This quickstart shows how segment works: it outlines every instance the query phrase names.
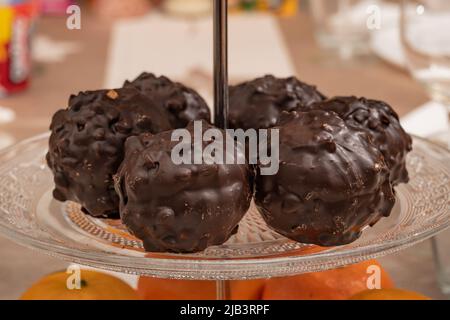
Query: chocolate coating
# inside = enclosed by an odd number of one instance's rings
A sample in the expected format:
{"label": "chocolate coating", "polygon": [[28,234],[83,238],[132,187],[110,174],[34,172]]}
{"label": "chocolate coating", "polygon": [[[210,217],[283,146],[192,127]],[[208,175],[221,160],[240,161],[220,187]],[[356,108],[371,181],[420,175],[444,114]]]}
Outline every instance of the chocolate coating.
{"label": "chocolate coating", "polygon": [[87,212],[96,217],[118,217],[118,210],[119,200],[114,188],[113,177],[123,158],[123,146],[127,137],[145,132],[158,132],[171,129],[165,110],[161,109],[137,90],[133,88],[93,91],[82,92],[75,96],[70,97],[68,109],[60,110],[54,115],[50,128],[52,132],[49,143],[49,151],[46,157],[48,165],[54,174],[55,187],[53,194],[56,199],[62,201],[70,200],[80,203]]}
{"label": "chocolate coating", "polygon": [[271,75],[267,75],[235,86],[230,86],[229,123],[229,127],[236,129],[264,129],[276,126],[283,111],[292,111],[296,110],[301,111],[302,108],[307,107],[316,102],[323,101],[326,97],[318,91],[315,87],[302,82],[294,77],[284,78],[286,79],[277,78]]}
{"label": "chocolate coating", "polygon": [[[120,209],[122,221],[134,235],[142,240],[147,251],[160,252],[174,252],[185,253],[201,251],[209,246],[222,244],[237,230],[237,226],[249,207],[252,196],[250,169],[247,165],[207,164],[175,164],[171,158],[171,152],[178,142],[171,142],[172,131],[154,135],[145,134],[127,139],[125,158],[115,178],[116,191],[121,196]],[[189,124],[187,128],[193,138],[193,125]],[[203,121],[203,131],[211,127]],[[210,144],[211,140],[203,143],[203,149]],[[193,142],[189,140],[186,145],[191,148]]]}
{"label": "chocolate coating", "polygon": [[255,201],[257,206],[268,225],[280,234],[299,242],[327,246],[343,245],[356,240],[366,226],[373,225],[383,216],[389,216],[395,200],[389,178],[389,171],[379,150],[371,143],[368,135],[363,131],[348,126],[335,112],[318,110],[288,114],[280,121],[280,168],[277,174],[272,176],[257,175]]}
{"label": "chocolate coating", "polygon": [[390,175],[391,182],[395,185],[408,182],[409,178],[406,166],[406,156],[412,149],[412,139],[401,127],[397,113],[385,102],[363,98],[351,97],[337,97],[314,105],[311,107],[336,112],[340,117],[344,119],[347,125],[356,128],[365,130],[371,137],[373,143],[380,149],[391,172]]}
{"label": "chocolate coating", "polygon": [[169,112],[169,119],[173,128],[184,128],[190,121],[197,120],[205,120],[210,123],[211,116],[209,107],[205,101],[196,91],[181,84],[173,81],[163,76],[157,77],[153,74],[144,72],[132,82],[126,81],[123,87],[135,87],[145,95],[149,97]]}

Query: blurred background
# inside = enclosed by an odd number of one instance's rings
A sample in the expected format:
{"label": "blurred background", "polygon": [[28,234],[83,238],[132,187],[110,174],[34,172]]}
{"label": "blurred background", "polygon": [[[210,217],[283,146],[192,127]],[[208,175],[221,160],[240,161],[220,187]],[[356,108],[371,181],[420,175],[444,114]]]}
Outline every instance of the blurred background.
{"label": "blurred background", "polygon": [[[355,95],[387,101],[398,112],[406,129],[410,132],[445,142],[448,137],[446,105],[450,105],[450,12],[449,0],[407,1],[402,20],[400,1],[361,0],[229,0],[229,47],[230,82],[235,83],[266,74],[285,76],[295,75],[303,81],[316,85],[327,95]],[[198,90],[212,106],[212,0],[92,0],[88,1],[52,0],[0,0],[0,148],[48,130],[51,117],[56,110],[66,107],[69,95],[80,91],[121,86],[125,79],[133,79],[143,71],[163,74]],[[399,287],[417,291],[433,298],[445,298],[445,270],[450,264],[447,249],[450,244],[450,235],[449,231],[434,242],[434,256],[431,240],[379,261]],[[15,299],[36,280],[48,273],[66,268],[67,264],[21,247],[0,236],[0,299]],[[135,278],[122,276],[133,285]]]}

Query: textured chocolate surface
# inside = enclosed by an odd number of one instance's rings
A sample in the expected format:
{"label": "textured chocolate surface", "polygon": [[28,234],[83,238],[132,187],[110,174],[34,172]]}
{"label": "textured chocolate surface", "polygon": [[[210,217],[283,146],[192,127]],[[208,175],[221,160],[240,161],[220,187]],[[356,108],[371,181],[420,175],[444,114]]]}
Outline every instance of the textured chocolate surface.
{"label": "textured chocolate surface", "polygon": [[280,170],[275,176],[257,176],[255,202],[265,220],[271,228],[283,235],[296,241],[324,246],[331,246],[347,244],[357,239],[364,227],[375,224],[381,217],[390,215],[395,199],[389,179],[389,172],[381,152],[371,143],[367,132],[347,126],[336,113],[319,110],[306,112],[294,112],[284,115],[280,127]]}
{"label": "textured chocolate surface", "polygon": [[[162,251],[187,253],[201,251],[209,246],[222,244],[237,230],[237,226],[249,207],[252,196],[249,167],[245,165],[195,164],[174,164],[171,158],[172,149],[179,143],[170,141],[172,132],[168,131],[155,135],[145,134],[127,139],[125,157],[116,177],[116,189],[121,198],[120,207],[122,221],[134,235],[142,240],[146,250],[155,252]],[[189,124],[188,128],[193,136],[193,125]],[[203,148],[210,144],[213,140],[203,143]],[[203,130],[209,127],[204,121]]]}
{"label": "textured chocolate surface", "polygon": [[152,101],[133,88],[106,90],[83,92],[70,98],[68,108],[57,112],[54,116],[50,128],[52,132],[49,143],[49,151],[47,155],[47,162],[54,175],[55,188],[53,194],[56,199],[62,201],[70,200],[80,203],[87,212],[94,216],[101,217],[107,216],[118,217],[118,197],[114,190],[113,177],[123,158],[123,146],[127,137],[145,132],[158,132],[171,129],[165,110],[161,109]]}
{"label": "textured chocolate surface", "polygon": [[408,182],[408,174],[406,166],[406,156],[412,149],[412,139],[403,129],[400,124],[398,115],[389,105],[381,101],[367,99],[354,97],[337,97],[314,105],[311,107],[335,112],[345,121],[348,126],[365,130],[371,137],[373,143],[380,149],[391,172],[391,182],[395,185]]}
{"label": "textured chocolate surface", "polygon": [[184,128],[190,121],[197,120],[202,120],[211,121],[210,109],[202,97],[195,91],[179,83],[173,81],[163,76],[157,77],[153,74],[149,73],[143,73],[132,82],[127,81],[124,85],[126,87],[132,86],[137,88],[145,95],[149,97],[162,107],[169,111],[169,116],[170,122],[173,128]]}
{"label": "textured chocolate surface", "polygon": [[283,111],[291,111],[296,110],[301,111],[302,108],[307,107],[316,102],[326,99],[315,87],[304,83],[293,77],[283,79],[268,75],[263,77],[231,87],[230,86],[229,128],[256,129],[268,128],[276,126]]}

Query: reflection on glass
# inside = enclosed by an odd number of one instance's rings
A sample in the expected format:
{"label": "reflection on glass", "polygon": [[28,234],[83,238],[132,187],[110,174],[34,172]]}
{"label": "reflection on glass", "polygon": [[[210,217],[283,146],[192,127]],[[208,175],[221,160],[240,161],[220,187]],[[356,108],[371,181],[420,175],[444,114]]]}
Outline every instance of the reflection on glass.
{"label": "reflection on glass", "polygon": [[[450,116],[450,0],[403,0],[402,4],[401,27],[401,35],[403,48],[407,59],[407,65],[413,77],[424,86],[430,96],[433,100],[446,106]],[[432,239],[434,256],[440,285],[444,293],[450,294],[450,232],[446,232]],[[450,146],[450,128],[438,135],[440,141]]]}

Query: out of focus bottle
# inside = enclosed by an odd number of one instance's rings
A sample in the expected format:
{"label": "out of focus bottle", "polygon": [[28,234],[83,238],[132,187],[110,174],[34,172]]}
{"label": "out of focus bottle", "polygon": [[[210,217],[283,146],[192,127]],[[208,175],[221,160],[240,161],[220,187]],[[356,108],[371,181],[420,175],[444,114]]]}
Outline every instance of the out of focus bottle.
{"label": "out of focus bottle", "polygon": [[244,11],[248,12],[249,11],[269,12],[274,13],[280,16],[292,16],[296,14],[298,10],[299,4],[299,0],[229,0],[228,3],[231,12]]}
{"label": "out of focus bottle", "polygon": [[3,96],[24,90],[29,84],[31,69],[31,36],[34,20],[37,14],[38,7],[36,1],[16,1],[0,1],[0,96]]}
{"label": "out of focus bottle", "polygon": [[66,11],[69,6],[75,4],[75,1],[71,0],[39,0],[40,2],[41,10],[42,14],[47,15],[66,15]]}
{"label": "out of focus bottle", "polygon": [[206,15],[212,12],[213,6],[213,0],[166,0],[162,3],[164,11],[170,14],[186,16],[194,16],[192,17]]}
{"label": "out of focus bottle", "polygon": [[140,16],[144,15],[150,12],[152,7],[152,2],[148,0],[91,0],[94,10],[97,15],[103,19],[108,20],[113,20],[119,18],[126,18]]}

